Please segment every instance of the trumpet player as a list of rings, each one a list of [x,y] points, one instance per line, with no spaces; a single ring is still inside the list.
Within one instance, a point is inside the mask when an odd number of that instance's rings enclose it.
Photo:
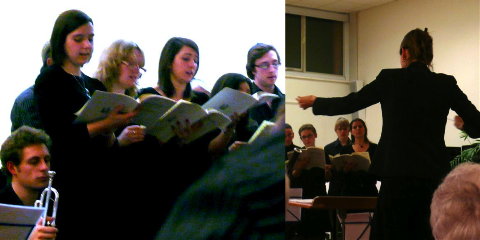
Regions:
[[[48,186],[49,178],[47,173],[50,168],[50,157],[49,148],[51,144],[50,138],[44,131],[26,126],[22,126],[12,133],[1,146],[0,155],[2,165],[2,169],[11,180],[11,183],[6,185],[4,189],[0,190],[0,203],[19,205],[32,206],[39,197],[44,188]],[[42,226],[40,220],[28,238],[29,240],[46,239],[55,239],[58,230],[54,227],[48,226]]]

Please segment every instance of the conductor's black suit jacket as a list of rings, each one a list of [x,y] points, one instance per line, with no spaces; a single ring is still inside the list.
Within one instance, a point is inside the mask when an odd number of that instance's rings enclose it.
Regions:
[[[365,86],[359,91],[343,97],[329,98],[316,98],[312,108],[314,115],[336,115],[352,113],[377,103],[381,104],[383,123],[381,136],[375,156],[376,161],[372,163],[370,171],[381,179],[395,177],[413,177],[431,179],[440,179],[447,174],[450,169],[449,161],[444,140],[444,135],[447,118],[450,109],[454,110],[465,122],[464,130],[472,137],[480,137],[480,113],[458,86],[453,76],[431,72],[424,63],[414,62],[409,67],[400,69],[383,69],[375,80]]]

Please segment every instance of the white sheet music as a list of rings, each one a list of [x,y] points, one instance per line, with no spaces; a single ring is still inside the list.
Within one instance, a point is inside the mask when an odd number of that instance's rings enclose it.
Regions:
[[[289,199],[289,202],[298,203],[302,203],[306,204],[304,203],[308,204],[311,203],[309,204],[313,203],[313,199]]]
[[[18,240],[23,239],[21,240],[27,239],[31,231],[45,210],[45,208],[40,208],[24,206],[5,204],[0,204],[0,239]]]

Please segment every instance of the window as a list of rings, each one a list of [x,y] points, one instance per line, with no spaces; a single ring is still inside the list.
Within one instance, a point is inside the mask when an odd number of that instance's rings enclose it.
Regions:
[[[343,75],[343,23],[337,21],[306,17],[306,72],[314,72]]]
[[[301,17],[297,15],[287,14],[285,19],[286,25],[285,34],[286,32],[286,67],[295,69],[300,70],[302,69],[301,58]]]
[[[317,73],[339,75],[344,76],[344,21],[312,16],[307,16],[299,14],[287,13],[285,18],[286,26],[286,67],[287,71]]]

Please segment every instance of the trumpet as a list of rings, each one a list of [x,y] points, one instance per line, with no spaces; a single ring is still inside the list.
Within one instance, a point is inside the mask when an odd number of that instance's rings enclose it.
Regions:
[[[54,188],[52,186],[53,178],[56,173],[55,171],[48,171],[49,181],[47,188],[45,188],[41,194],[40,199],[35,201],[34,206],[37,207],[45,207],[45,212],[44,212],[42,217],[43,217],[42,225],[45,226],[55,226],[55,221],[57,212],[59,195],[58,191]],[[54,219],[50,222],[46,220],[47,218],[47,214],[51,197],[52,191],[54,195],[52,214],[52,217]]]

